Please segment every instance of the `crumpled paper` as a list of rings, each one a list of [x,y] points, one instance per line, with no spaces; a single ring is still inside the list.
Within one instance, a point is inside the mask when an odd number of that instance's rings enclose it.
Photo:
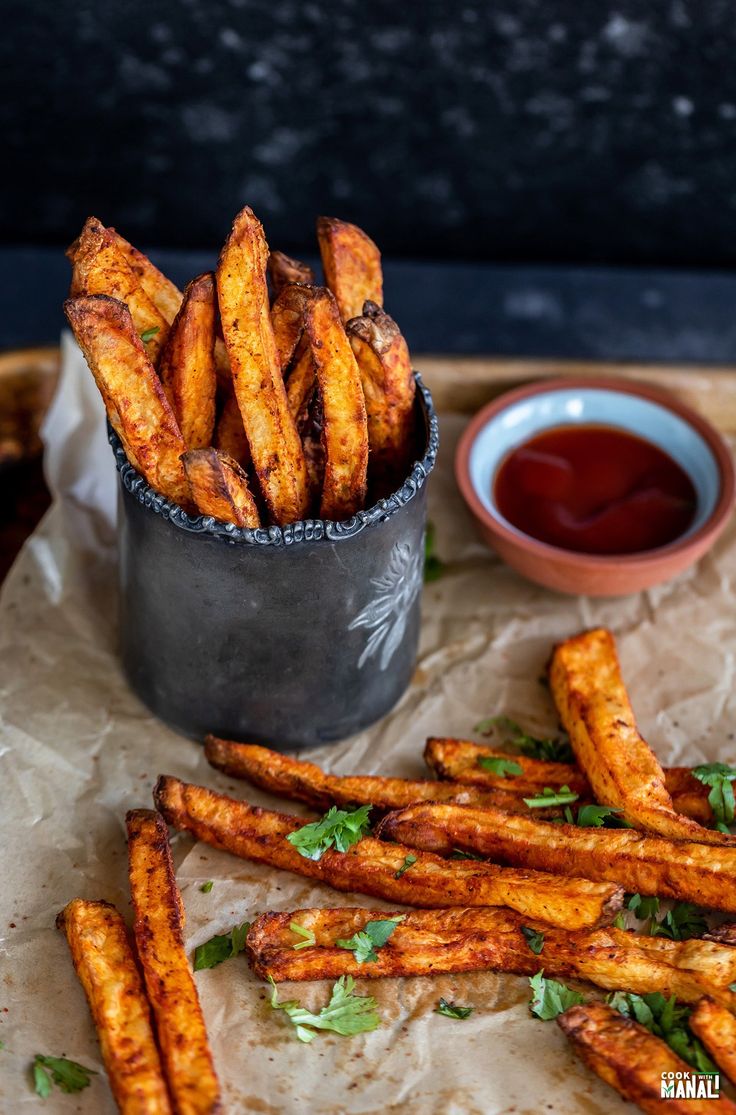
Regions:
[[[115,478],[99,398],[78,351],[65,339],[63,377],[45,427],[46,461],[56,501],[20,556],[0,596],[0,835],[4,864],[0,926],[3,993],[0,1005],[0,1111],[5,1112],[114,1113],[84,995],[74,974],[65,941],[53,925],[57,911],[74,895],[111,900],[129,917],[124,817],[127,808],[151,805],[151,787],[159,773],[175,774],[259,803],[300,811],[209,769],[198,745],[174,734],[151,716],[126,687],[117,657],[114,522]],[[539,678],[553,642],[586,626],[605,623],[615,631],[640,726],[662,760],[672,764],[734,759],[736,640],[736,530],[733,525],[700,565],[667,585],[624,599],[593,600],[560,596],[527,583],[493,557],[477,539],[452,478],[453,451],[465,418],[447,414],[441,420],[442,450],[428,496],[444,575],[424,589],[422,642],[412,686],[395,709],[378,724],[348,741],[311,752],[309,757],[333,771],[423,776],[422,748],[427,734],[470,735],[478,719],[501,711],[542,733],[555,731],[556,716]],[[494,1115],[501,1112],[621,1115],[632,1110],[576,1060],[557,1026],[529,1016],[527,980],[493,973],[359,982],[358,991],[375,995],[383,1024],[376,1032],[351,1038],[319,1033],[311,1045],[301,1045],[284,1013],[271,1011],[266,989],[240,957],[196,976],[228,1113],[338,1115],[402,1110],[403,1115]],[[266,909],[284,910],[311,905],[383,905],[219,853],[181,834],[172,842],[186,912],[188,949]],[[28,1066],[36,1052],[68,1056],[100,1072],[86,1091],[67,1097],[57,1090],[42,1104],[29,1083]],[[279,993],[314,1008],[328,1001],[330,984],[283,985]],[[440,996],[476,1007],[468,1021],[454,1021],[433,1013]]]

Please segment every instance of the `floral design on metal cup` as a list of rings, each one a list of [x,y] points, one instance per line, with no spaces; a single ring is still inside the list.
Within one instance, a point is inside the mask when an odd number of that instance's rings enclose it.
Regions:
[[[386,573],[378,578],[372,578],[370,583],[376,590],[376,594],[349,625],[349,631],[363,627],[371,631],[358,661],[358,668],[363,668],[367,661],[379,653],[378,666],[382,671],[387,668],[396,650],[401,643],[410,609],[421,588],[423,577],[423,550],[412,553],[411,547],[405,543],[396,543],[392,549]]]

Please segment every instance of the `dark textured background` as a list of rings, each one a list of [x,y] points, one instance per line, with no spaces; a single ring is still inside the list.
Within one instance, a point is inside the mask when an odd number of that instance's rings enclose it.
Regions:
[[[89,211],[146,245],[211,249],[221,242],[231,215],[246,201],[262,216],[272,244],[297,251],[309,250],[315,213],[334,213],[365,225],[388,255],[416,258],[731,267],[736,258],[736,14],[730,0],[544,0],[404,0],[322,0],[119,0],[54,4],[48,0],[2,0],[4,34],[0,40],[0,123],[6,167],[0,179],[0,242],[58,245],[70,239]]]

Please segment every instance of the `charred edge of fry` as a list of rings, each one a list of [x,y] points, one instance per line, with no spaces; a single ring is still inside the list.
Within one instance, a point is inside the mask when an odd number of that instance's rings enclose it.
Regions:
[[[220,521],[232,523],[238,527],[255,529],[260,526],[259,514],[244,471],[235,460],[213,448],[189,450],[181,456],[195,503],[203,515],[211,516]]]
[[[293,258],[278,250],[274,250],[269,253],[267,268],[274,294],[278,296],[282,289],[289,284],[298,283],[311,284],[315,282],[315,275],[313,269],[303,262]]]

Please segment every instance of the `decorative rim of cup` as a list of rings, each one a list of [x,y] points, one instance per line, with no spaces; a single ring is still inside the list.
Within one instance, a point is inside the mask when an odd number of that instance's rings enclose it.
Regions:
[[[336,541],[355,536],[367,528],[383,522],[411,502],[424,485],[435,465],[439,446],[439,424],[431,394],[418,372],[414,371],[418,397],[427,427],[426,449],[421,459],[415,462],[409,474],[400,487],[389,496],[376,502],[372,507],[359,511],[349,519],[339,522],[321,519],[305,519],[280,527],[241,528],[205,515],[190,515],[178,504],[155,491],[129,462],[119,438],[108,424],[108,439],[113,450],[116,466],[123,488],[143,506],[184,531],[230,542],[264,546],[286,546],[315,541]]]

